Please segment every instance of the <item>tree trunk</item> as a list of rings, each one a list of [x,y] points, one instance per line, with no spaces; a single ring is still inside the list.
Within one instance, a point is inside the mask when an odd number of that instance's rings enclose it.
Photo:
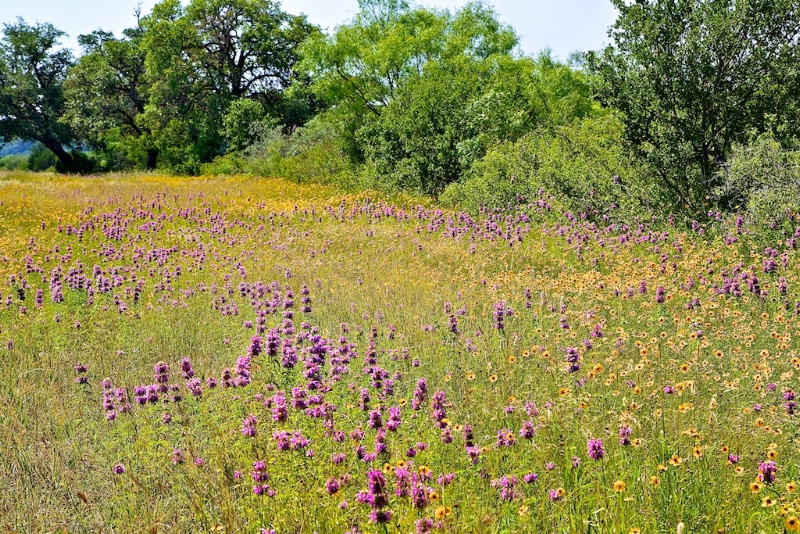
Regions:
[[[57,157],[65,169],[69,172],[73,170],[74,162],[72,156],[66,151],[64,149],[60,143],[51,138],[44,138],[40,142]]]
[[[158,153],[158,149],[147,149],[146,156],[146,170],[152,170],[156,169]]]

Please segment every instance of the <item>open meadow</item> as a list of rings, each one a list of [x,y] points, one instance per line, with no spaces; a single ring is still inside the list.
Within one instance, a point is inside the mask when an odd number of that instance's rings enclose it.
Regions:
[[[424,198],[343,193],[333,188],[242,177],[196,178],[126,175],[81,178],[18,173],[0,178],[0,532],[301,533],[515,532],[648,533],[689,532],[780,532],[800,530],[800,446],[797,419],[800,260],[796,240],[757,241],[743,225],[726,234],[681,229],[667,220],[628,225],[557,212],[547,198],[532,199],[522,210],[468,215],[439,209]]]

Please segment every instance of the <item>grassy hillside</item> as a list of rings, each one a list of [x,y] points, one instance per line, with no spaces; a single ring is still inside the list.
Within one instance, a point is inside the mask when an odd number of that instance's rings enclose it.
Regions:
[[[535,199],[527,212],[493,213],[476,218],[431,207],[422,199],[344,195],[332,188],[261,179],[122,176],[76,178],[26,174],[0,175],[0,487],[0,529],[13,532],[675,532],[681,522],[688,532],[779,532],[797,529],[798,443],[796,413],[798,255],[795,241],[759,246],[744,231],[723,240],[662,226],[605,226],[550,212],[547,198]]]

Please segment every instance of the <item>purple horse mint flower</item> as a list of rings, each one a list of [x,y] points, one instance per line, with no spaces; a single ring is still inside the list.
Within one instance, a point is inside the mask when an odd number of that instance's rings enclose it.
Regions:
[[[249,414],[243,419],[241,431],[244,436],[249,437],[255,437],[257,434],[257,419],[253,414]]]
[[[758,472],[758,479],[766,484],[771,484],[775,480],[777,472],[777,467],[775,461],[768,461],[764,462],[760,462]]]
[[[188,380],[194,377],[194,371],[190,359],[185,357],[181,360],[180,364],[183,378]]]
[[[597,461],[603,458],[605,453],[603,446],[602,440],[598,439],[590,439],[587,446],[588,452],[589,457],[594,460]]]
[[[566,350],[566,354],[565,359],[569,364],[568,368],[568,372],[572,373],[576,372],[580,370],[580,354],[577,348],[573,347],[568,347]]]
[[[415,522],[415,534],[428,534],[434,531],[435,525],[434,521],[430,518],[421,518]]]
[[[381,412],[378,410],[373,410],[369,412],[369,416],[367,426],[373,429],[379,429],[383,427]]]
[[[426,401],[428,388],[427,387],[427,380],[424,378],[420,378],[417,383],[417,385],[413,393],[412,404],[412,410],[416,411],[420,409],[423,403]]]
[[[506,475],[500,478],[492,480],[491,483],[492,487],[499,489],[501,499],[510,501],[513,500],[521,494],[515,489],[518,483],[518,479],[513,475]]]
[[[493,325],[496,330],[503,331],[505,328],[505,317],[513,315],[513,311],[511,308],[507,308],[504,302],[499,302],[494,305],[493,320],[494,320]]]
[[[400,410],[400,406],[394,406],[389,408],[389,418],[386,426],[389,431],[396,432],[401,424]]]
[[[660,304],[665,302],[665,294],[666,296],[665,288],[662,286],[658,286],[656,290],[656,302]]]
[[[272,421],[281,422],[288,420],[288,411],[284,391],[278,391],[272,398]]]
[[[620,428],[619,433],[620,441],[620,445],[626,446],[631,443],[630,439],[631,431],[632,433],[630,426],[624,425]]]
[[[169,367],[165,362],[161,361],[154,366],[154,381],[159,384],[166,384],[169,380]]]
[[[255,357],[261,353],[262,349],[262,341],[260,337],[256,335],[257,336],[252,336],[249,348],[248,349],[248,356]]]
[[[329,495],[335,495],[339,492],[340,486],[339,482],[336,478],[332,477],[327,480],[326,485],[326,490]]]
[[[192,396],[197,397],[202,395],[202,382],[196,378],[192,378],[186,382],[186,386]]]
[[[302,449],[306,447],[310,444],[310,440],[309,440],[303,436],[301,431],[297,430],[292,433],[290,444],[291,448],[296,451]]]
[[[509,429],[502,429],[497,431],[497,435],[495,445],[496,448],[505,447],[509,447],[515,444],[516,440],[513,432]]]
[[[444,392],[438,389],[433,396],[431,403],[432,417],[439,428],[443,428],[447,425],[444,421],[446,417],[445,403],[446,401]]]
[[[522,476],[525,483],[530,484],[536,483],[538,479],[538,475],[535,473],[528,473]]]
[[[452,483],[452,482],[456,477],[456,473],[447,473],[440,475],[437,479],[437,483],[443,487],[447,486]]]
[[[181,449],[175,448],[173,451],[172,458],[171,460],[174,465],[179,465],[183,464],[185,460],[183,452]]]
[[[386,481],[382,472],[375,469],[373,469],[367,472],[368,486],[368,493],[374,497],[379,495],[383,497],[375,501],[375,505],[380,508],[388,503],[384,494],[386,486]]]
[[[123,464],[119,463],[117,464],[116,464],[112,467],[112,471],[116,474],[122,474],[125,472],[125,468]]]
[[[522,422],[522,426],[519,433],[522,438],[528,439],[532,439],[536,432],[536,428],[532,420],[526,420]]]

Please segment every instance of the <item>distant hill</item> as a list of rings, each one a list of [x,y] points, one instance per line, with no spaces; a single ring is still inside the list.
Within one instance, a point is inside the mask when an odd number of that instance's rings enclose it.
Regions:
[[[30,153],[35,143],[31,141],[15,140],[8,143],[0,144],[0,158],[9,155],[25,155]]]

